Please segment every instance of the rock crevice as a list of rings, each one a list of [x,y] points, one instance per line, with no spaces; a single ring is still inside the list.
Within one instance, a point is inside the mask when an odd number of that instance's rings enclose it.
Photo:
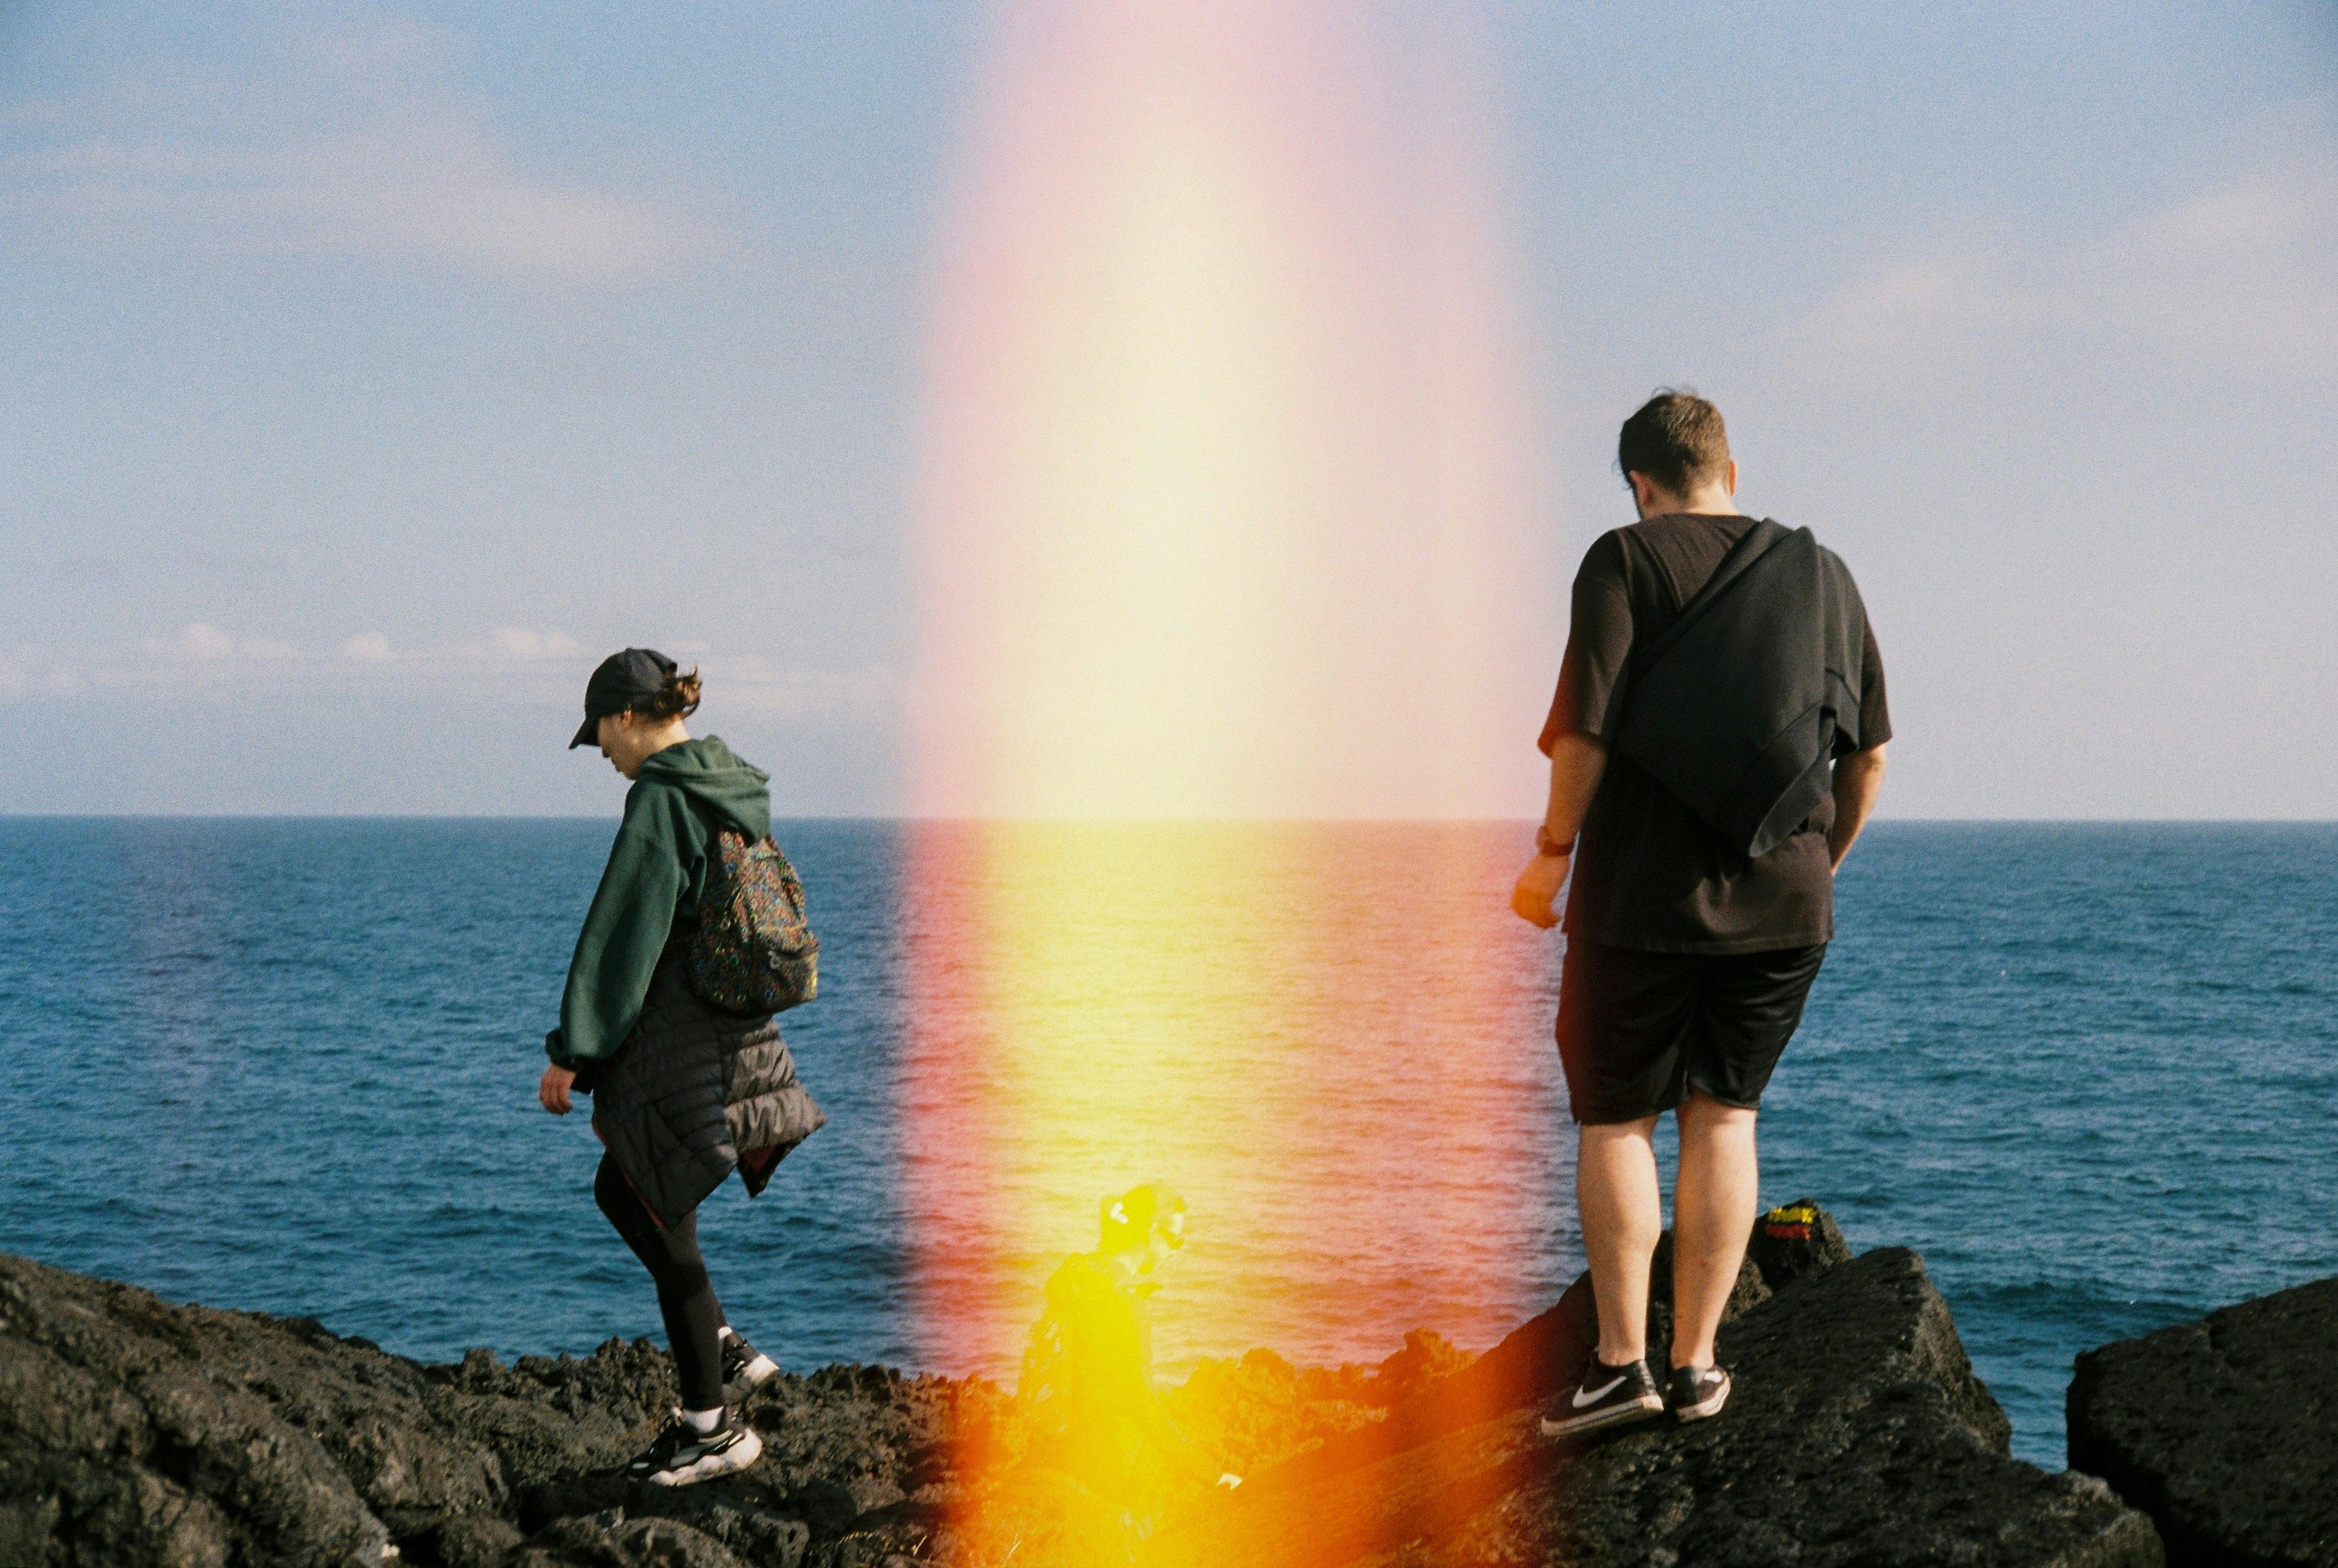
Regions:
[[[2229,1307],[2197,1320],[2080,1355],[2066,1404],[2071,1467],[2102,1477],[2121,1497],[2153,1518],[2166,1539],[2171,1564],[2270,1568],[2338,1568],[2338,1280],[2329,1279]]]

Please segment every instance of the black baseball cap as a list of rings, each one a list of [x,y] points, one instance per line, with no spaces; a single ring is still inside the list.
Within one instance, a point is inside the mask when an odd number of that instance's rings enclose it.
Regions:
[[[627,648],[604,659],[590,677],[584,698],[584,720],[570,743],[569,750],[597,741],[597,725],[602,718],[632,710],[659,693],[677,669],[676,662],[653,649]]]

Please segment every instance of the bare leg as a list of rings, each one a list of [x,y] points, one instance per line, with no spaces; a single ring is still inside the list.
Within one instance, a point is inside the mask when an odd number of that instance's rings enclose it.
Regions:
[[[1583,1126],[1579,1128],[1577,1191],[1586,1252],[1596,1298],[1599,1328],[1598,1359],[1608,1366],[1623,1366],[1645,1357],[1647,1290],[1652,1257],[1662,1229],[1661,1201],[1651,1138],[1655,1117],[1626,1122]]]
[[[1759,1182],[1754,1111],[1729,1106],[1698,1093],[1679,1106],[1680,1157],[1675,1200],[1675,1328],[1670,1355],[1673,1366],[1709,1367],[1714,1363],[1714,1339],[1725,1305],[1734,1285],[1757,1211]]]

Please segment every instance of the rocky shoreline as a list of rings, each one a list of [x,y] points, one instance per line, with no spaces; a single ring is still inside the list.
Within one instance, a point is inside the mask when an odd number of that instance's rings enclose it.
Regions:
[[[1467,1358],[1425,1332],[1380,1367],[1301,1370],[1266,1351],[1204,1367],[1168,1400],[1181,1426],[1251,1474],[1240,1492],[1164,1496],[1159,1528],[1114,1558],[1152,1563],[1361,1565],[2016,1563],[2087,1568],[2216,1563],[2338,1564],[2338,1279],[2303,1287],[2081,1357],[2070,1396],[2071,1470],[2054,1474],[2010,1458],[2006,1417],[1971,1370],[1945,1302],[1913,1252],[1886,1247],[1855,1257],[1813,1205],[1758,1228],[1721,1343],[1739,1386],[1725,1417],[1687,1427],[1663,1422],[1570,1447],[1544,1442],[1535,1427],[1549,1396],[1578,1377],[1592,1335],[1584,1283],[1481,1357]],[[668,1358],[646,1341],[607,1341],[588,1357],[419,1365],[305,1320],[166,1304],[149,1293],[0,1254],[0,1568],[412,1563],[453,1568],[901,1568],[902,1564],[1092,1563],[1097,1548],[1068,1543],[1016,1467],[1015,1403],[993,1384],[849,1366],[772,1379],[745,1402],[766,1456],[742,1475],[678,1491],[631,1486],[614,1475],[673,1398]],[[1651,1343],[1669,1328],[1659,1257]]]

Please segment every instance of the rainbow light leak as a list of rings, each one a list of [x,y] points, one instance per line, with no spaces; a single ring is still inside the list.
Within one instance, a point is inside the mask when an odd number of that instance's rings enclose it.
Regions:
[[[916,956],[902,1096],[928,1366],[1011,1378],[1049,1269],[1095,1242],[1098,1199],[1150,1178],[1184,1192],[1193,1242],[1164,1274],[1156,1345],[1164,1369],[1264,1344],[1292,1355],[1385,1356],[1397,1342],[1353,1343],[1358,1321],[1428,1323],[1482,1346],[1516,1318],[1457,1324],[1439,1306],[1482,1297],[1541,1204],[1530,1142],[1471,1123],[1462,1091],[1518,1071],[1518,1030],[1515,950],[1481,941],[1517,848],[1481,835],[1431,861],[1355,858],[1353,837],[1298,818],[1523,815],[1540,797],[1531,739],[1551,673],[1529,626],[1550,498],[1530,449],[1522,342],[1474,122],[1485,93],[1442,43],[1386,36],[1348,7],[1063,3],[1021,7],[1002,23],[940,266],[926,406],[916,832],[905,909]],[[1401,979],[1342,1015],[1355,954],[1379,952]],[[1361,1017],[1354,1038],[1322,1039],[1325,1015]]]

